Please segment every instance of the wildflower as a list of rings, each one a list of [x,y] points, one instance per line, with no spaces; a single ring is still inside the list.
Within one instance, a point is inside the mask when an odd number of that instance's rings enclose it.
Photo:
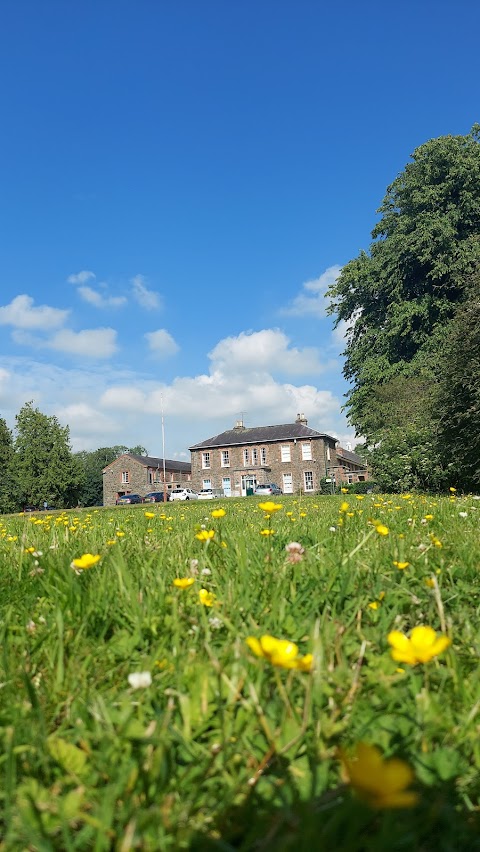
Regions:
[[[341,489],[341,493],[343,494],[347,494],[349,493],[347,488],[342,487]]]
[[[175,578],[173,581],[173,585],[183,590],[189,588],[195,581],[195,579],[191,577],[185,578]]]
[[[452,494],[455,494],[457,490],[455,487],[450,487],[449,490]]]
[[[379,523],[375,524],[376,531],[379,535],[386,536],[389,534],[389,530],[387,526],[383,524]]]
[[[31,619],[27,622],[26,627],[26,629],[28,633],[34,633],[36,629],[36,623],[32,620]]]
[[[225,516],[226,512],[223,508],[219,508],[212,511],[211,514],[212,518],[221,518]]]
[[[304,548],[300,543],[296,542],[291,542],[284,547],[287,552],[287,561],[293,564],[302,561],[304,553]]]
[[[347,756],[343,751],[339,754],[350,784],[360,798],[373,808],[379,809],[412,807],[417,803],[418,795],[414,792],[407,789],[414,780],[414,772],[406,762],[397,758],[384,759],[379,749],[375,746],[360,741],[356,746],[353,756]]]
[[[140,672],[132,673],[128,675],[128,682],[133,689],[146,688],[152,684],[152,679],[151,674],[148,670],[144,672]]]
[[[429,588],[435,588],[435,580],[431,578],[426,578],[425,581],[426,586]]]
[[[465,518],[468,516],[468,513],[464,511],[462,511],[458,513],[460,517]]]
[[[220,618],[214,616],[208,619],[209,624],[212,629],[216,630],[220,629],[223,625],[223,623]]]
[[[282,509],[282,504],[277,504],[272,501],[265,501],[267,502],[260,503],[258,507],[268,514],[274,513]]]
[[[204,606],[211,607],[215,604],[216,600],[215,594],[203,588],[199,592],[199,600]]]
[[[329,531],[335,533],[336,531],[336,527],[334,526],[330,526],[329,529]]]
[[[198,573],[198,563],[199,565],[198,559],[191,559],[190,562],[190,571],[192,575],[197,575]]]
[[[403,570],[408,567],[410,563],[407,561],[402,562],[398,561],[393,561],[393,565],[395,565],[399,570]]]
[[[340,512],[346,512],[349,508],[349,503],[345,501],[344,500],[341,504],[340,508]]]
[[[206,567],[201,570],[201,574],[205,576],[210,576],[212,572],[210,571],[212,570],[207,567]],[[198,574],[198,571],[197,572]]]
[[[443,635],[437,636],[436,632],[431,627],[425,626],[417,626],[411,632],[410,638],[398,631],[393,631],[388,634],[387,640],[392,647],[391,656],[395,661],[412,665],[429,662],[434,657],[438,655],[451,645],[451,639]]]
[[[265,536],[269,536],[274,534],[274,531],[270,529],[264,529],[260,531],[260,535]]]
[[[80,557],[75,559],[71,562],[71,566],[73,570],[79,571],[86,570],[92,567],[100,561],[101,557],[100,555],[93,555],[89,553],[85,553]]]
[[[289,669],[297,669],[301,671],[311,671],[313,664],[313,657],[310,653],[302,657],[299,655],[299,650],[297,645],[289,640],[277,639],[269,635],[264,635],[259,639],[251,636],[246,639],[246,643],[250,649],[256,656],[265,658],[273,665]]]
[[[145,511],[144,514],[145,518],[150,519],[155,517],[155,514],[152,512]]]
[[[200,541],[208,542],[213,538],[215,534],[214,530],[209,530],[203,529],[194,536]]]
[[[373,609],[371,610],[376,610],[378,609],[380,605],[379,601],[376,600],[368,604],[369,608]]]

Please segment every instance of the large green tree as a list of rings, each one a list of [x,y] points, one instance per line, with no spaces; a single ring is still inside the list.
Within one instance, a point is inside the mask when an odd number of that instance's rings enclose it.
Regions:
[[[370,248],[344,266],[339,277],[327,294],[337,323],[345,321],[347,330],[344,374],[351,386],[347,396],[347,408],[350,421],[373,449],[371,459],[376,476],[387,468],[387,454],[394,457],[396,445],[402,459],[387,476],[391,488],[396,480],[399,487],[442,487],[448,475],[440,448],[437,418],[432,405],[441,372],[440,366],[447,330],[467,298],[469,281],[480,260],[480,126],[476,124],[467,136],[447,136],[431,140],[415,150],[409,163],[389,187],[379,211],[380,219],[373,230]]]
[[[44,502],[59,507],[70,507],[76,505],[82,480],[82,472],[80,464],[71,451],[68,426],[62,427],[55,416],[46,416],[30,402],[23,406],[16,418],[16,435],[14,443],[15,465],[19,502],[24,505],[42,506]]]
[[[372,233],[373,240],[368,253],[364,252],[344,266],[337,281],[329,290],[330,312],[335,314],[337,323],[344,319],[348,325],[344,375],[352,384],[347,404],[352,424],[368,438],[375,439],[375,429],[370,420],[373,395],[378,387],[399,375],[423,377],[428,380],[434,376],[445,328],[464,296],[466,279],[480,259],[480,126],[476,125],[467,136],[447,136],[431,140],[415,150],[411,161],[389,187],[379,211],[381,218]]]
[[[13,438],[11,430],[7,426],[6,421],[0,417],[0,467],[2,474],[0,481],[0,513],[5,513],[14,511],[17,507],[17,499],[13,460],[14,460]]]

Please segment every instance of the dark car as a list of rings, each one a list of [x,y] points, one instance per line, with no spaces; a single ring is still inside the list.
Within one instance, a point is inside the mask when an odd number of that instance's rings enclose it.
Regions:
[[[140,495],[131,493],[130,494],[126,494],[117,498],[115,503],[118,505],[143,503],[143,499]]]
[[[145,495],[143,499],[143,503],[165,502],[169,500],[169,493],[166,491],[165,495],[163,491],[161,492],[151,492]]]

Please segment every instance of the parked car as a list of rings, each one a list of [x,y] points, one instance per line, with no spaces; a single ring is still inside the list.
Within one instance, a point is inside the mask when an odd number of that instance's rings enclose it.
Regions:
[[[117,498],[115,503],[118,505],[143,503],[143,499],[140,495],[131,493],[130,494],[126,494]]]
[[[279,486],[273,483],[269,483],[267,484],[261,484],[257,485],[254,492],[255,496],[280,495],[283,493]]]
[[[38,507],[30,506],[25,506],[23,510],[25,514],[26,513],[37,512],[39,511]]]
[[[143,499],[143,503],[148,503],[165,502],[169,500],[170,496],[168,491],[164,494],[163,490],[162,492],[151,492],[145,495]]]
[[[182,488],[178,487],[173,489],[170,493],[170,501],[181,500],[195,500],[199,498],[199,495],[190,488]]]
[[[211,499],[224,497],[224,493],[222,489],[202,488],[198,494],[198,499]]]

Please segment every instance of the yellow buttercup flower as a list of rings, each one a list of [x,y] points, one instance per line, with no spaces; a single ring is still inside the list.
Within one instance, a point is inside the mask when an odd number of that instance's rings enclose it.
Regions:
[[[344,494],[348,494],[349,492],[347,488],[342,487],[341,489],[341,493]]]
[[[203,588],[199,592],[199,600],[204,606],[211,607],[216,603],[216,595]]]
[[[265,536],[269,536],[274,534],[274,531],[270,529],[264,529],[260,531],[260,535]]]
[[[408,789],[414,780],[414,773],[410,766],[404,761],[397,758],[385,759],[378,748],[363,742],[356,744],[354,753],[350,756],[341,751],[340,757],[350,784],[360,798],[373,808],[380,809],[413,807],[418,799],[417,793]]]
[[[221,518],[225,516],[226,512],[223,508],[219,508],[212,511],[211,514],[212,518]]]
[[[144,516],[148,519],[154,518],[155,516],[156,515],[152,512],[145,511],[144,514]]]
[[[403,570],[408,567],[410,563],[407,561],[401,562],[397,561],[393,561],[393,565],[395,565],[399,570]]]
[[[392,646],[391,655],[395,661],[412,665],[429,662],[434,657],[438,655],[451,645],[451,639],[443,635],[437,636],[436,632],[430,626],[417,626],[411,632],[410,638],[399,631],[393,631],[388,634],[387,641]]]
[[[277,504],[272,501],[265,501],[267,502],[260,503],[258,507],[268,514],[274,513],[282,509],[282,504]]]
[[[82,555],[82,556],[72,560],[71,567],[76,570],[80,571],[88,569],[92,567],[100,561],[101,557],[100,555],[94,555],[87,553]]]
[[[246,639],[246,643],[250,649],[255,655],[266,659],[273,665],[289,669],[297,669],[302,671],[311,672],[313,665],[313,657],[310,653],[304,656],[299,656],[299,650],[297,645],[289,640],[277,639],[267,634],[258,639],[251,636]]]
[[[376,531],[379,535],[386,536],[389,534],[389,530],[387,526],[383,524],[380,523],[375,525]]]
[[[368,605],[370,609],[376,610],[378,609],[380,605],[379,601],[374,601],[368,604]]]
[[[201,530],[200,532],[196,534],[196,538],[201,541],[207,542],[213,538],[215,534],[214,530]]]
[[[195,578],[188,577],[186,578],[175,578],[173,581],[174,586],[181,589],[185,589],[190,587],[195,582]]]
[[[347,512],[349,508],[349,503],[345,501],[344,500],[341,504],[339,512]]]

